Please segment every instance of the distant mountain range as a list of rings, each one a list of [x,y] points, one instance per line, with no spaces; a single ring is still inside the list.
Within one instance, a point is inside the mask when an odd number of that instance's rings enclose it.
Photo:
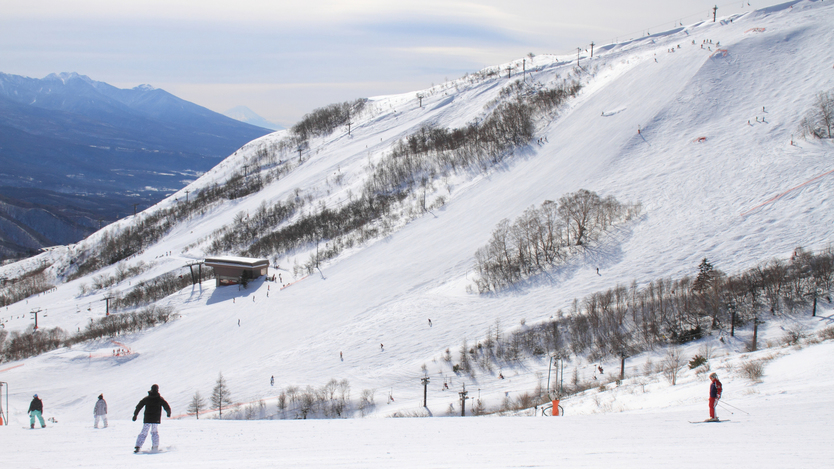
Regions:
[[[43,80],[0,73],[0,227],[0,259],[24,255],[50,244],[61,244],[79,240],[99,227],[133,212],[134,204],[141,210],[192,181],[249,141],[269,133],[267,129],[237,121],[148,85],[141,85],[131,89],[121,89],[76,73],[49,74]]]
[[[242,106],[237,106],[228,110],[223,113],[226,116],[236,120],[260,127],[275,130],[282,130],[286,128],[282,126],[269,121],[257,114],[247,107],[240,105]]]

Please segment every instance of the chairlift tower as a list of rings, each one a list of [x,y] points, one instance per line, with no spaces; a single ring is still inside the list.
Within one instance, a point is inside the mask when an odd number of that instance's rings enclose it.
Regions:
[[[39,309],[34,309],[30,312],[33,316],[34,320],[34,330],[37,331],[38,329],[38,314],[42,312],[42,309],[38,308]]]
[[[192,285],[199,283],[201,286],[202,274],[202,266],[204,263],[204,261],[198,261],[196,262],[191,262],[186,265],[190,270],[191,277],[192,281]],[[195,273],[194,267],[196,266],[199,270]]]
[[[106,302],[106,316],[109,316],[110,314],[110,310],[109,312],[110,306],[110,300],[114,299],[114,297],[110,296],[106,297],[105,297],[101,300]]]

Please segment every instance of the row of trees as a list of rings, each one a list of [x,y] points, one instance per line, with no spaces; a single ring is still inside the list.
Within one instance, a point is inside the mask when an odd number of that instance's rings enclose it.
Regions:
[[[37,266],[31,270],[24,272],[20,276],[11,279],[5,278],[0,279],[0,306],[7,306],[34,295],[45,292],[55,287],[49,280],[46,273],[47,264],[42,264]]]
[[[222,414],[224,408],[233,404],[230,391],[221,371],[219,374],[209,399],[213,407],[218,410],[219,419],[223,419]],[[198,389],[193,396],[188,408],[188,412],[195,414],[195,416],[198,420],[200,414],[206,407],[206,403]]]
[[[127,293],[117,292],[113,292],[110,305],[113,310],[126,309],[146,305],[150,305],[154,302],[173,294],[182,289],[192,285],[192,278],[190,274],[184,275],[178,275],[172,272],[167,272],[152,279],[144,280],[139,282],[131,289]],[[199,276],[199,281],[204,281],[214,278],[214,270],[209,267],[201,269],[199,275],[195,271],[195,276]]]
[[[407,193],[391,194],[371,194],[348,203],[336,209],[322,208],[318,212],[309,214],[286,226],[266,233],[255,240],[243,251],[245,255],[258,256],[286,252],[306,244],[318,243],[348,235],[362,230],[390,211],[391,206],[406,197]],[[318,255],[317,260],[325,259],[325,255]],[[331,252],[330,257],[338,253]]]
[[[291,127],[291,133],[295,136],[299,143],[307,140],[312,137],[322,136],[330,134],[338,127],[347,125],[351,123],[351,117],[360,113],[364,108],[368,100],[364,97],[351,102],[346,102],[335,104],[331,104],[327,106],[313,110],[312,112],[303,116],[302,120]]]
[[[9,333],[4,329],[0,329],[0,362],[14,361],[38,355],[59,348],[65,341],[68,335],[62,328],[44,329],[34,330],[34,326],[30,326],[24,332],[14,331]]]
[[[218,411],[217,418],[221,419],[244,420],[273,419],[340,418],[346,417],[357,410],[364,414],[374,407],[374,391],[364,389],[358,402],[353,402],[350,397],[350,385],[347,379],[339,380],[333,379],[319,388],[308,386],[303,389],[297,386],[285,387],[278,396],[275,411],[270,411],[263,400],[243,406],[234,406],[228,386],[221,373],[216,382],[209,400],[212,407],[211,411]],[[187,410],[198,418],[201,412],[207,411],[205,399],[196,390]],[[226,417],[222,417],[224,408],[226,409]]]
[[[154,305],[140,311],[121,314],[114,314],[92,321],[81,331],[75,334],[69,334],[61,328],[35,330],[32,325],[23,332],[15,331],[9,333],[4,329],[0,329],[0,362],[20,360],[51,351],[64,346],[70,346],[86,341],[115,336],[124,333],[134,333],[157,325],[166,323],[177,318],[178,314],[171,307],[158,307]]]
[[[663,346],[682,344],[716,332],[725,336],[733,335],[737,327],[752,325],[754,333],[749,345],[752,351],[758,347],[755,331],[758,324],[769,318],[805,313],[815,314],[818,301],[831,302],[831,292],[834,285],[834,250],[829,248],[818,253],[798,249],[789,261],[775,259],[736,275],[728,276],[716,269],[705,259],[700,263],[697,276],[678,279],[657,279],[640,288],[634,281],[630,287],[619,286],[589,295],[582,300],[575,300],[569,314],[559,311],[554,318],[504,334],[498,323],[483,339],[470,347],[464,341],[455,371],[474,373],[475,367],[491,371],[496,364],[515,361],[524,356],[567,356],[587,354],[589,360],[594,361],[610,356],[630,355]],[[450,361],[454,358],[447,350],[444,360]]]
[[[116,336],[127,333],[135,333],[161,324],[165,324],[178,318],[179,314],[171,307],[163,307],[155,305],[151,305],[141,310],[118,314],[111,314],[105,317],[93,321],[86,326],[84,330],[73,335],[64,341],[64,345],[68,346],[87,341]]]
[[[521,280],[566,260],[574,248],[594,240],[611,226],[620,221],[629,219],[639,213],[641,206],[622,204],[611,196],[603,198],[591,191],[583,189],[560,198],[559,202],[545,201],[539,208],[531,207],[512,223],[505,219],[497,225],[487,245],[477,250],[475,254],[475,268],[478,274],[475,284],[479,292],[498,291],[512,285]]]
[[[498,163],[508,156],[512,150],[530,141],[533,136],[536,119],[554,110],[582,88],[578,80],[563,84],[553,89],[537,89],[518,81],[517,86],[528,92],[511,94],[497,104],[485,118],[462,128],[452,129],[425,126],[415,133],[397,142],[389,155],[377,164],[365,185],[365,191],[372,194],[383,193],[390,194],[412,189],[448,172],[475,166],[485,169]]]
[[[125,262],[120,263],[113,274],[100,274],[93,277],[91,285],[83,284],[79,287],[79,293],[84,296],[90,291],[95,291],[111,287],[121,282],[126,279],[133,277],[145,272],[151,268],[153,264],[147,264],[142,260],[133,265],[129,265]]]

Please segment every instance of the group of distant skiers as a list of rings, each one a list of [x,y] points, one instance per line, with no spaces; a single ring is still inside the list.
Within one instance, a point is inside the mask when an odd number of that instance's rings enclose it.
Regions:
[[[168,403],[159,393],[159,388],[158,384],[153,384],[147,396],[138,402],[131,420],[136,421],[140,410],[144,409],[143,427],[137,438],[134,450],[135,454],[139,452],[149,432],[152,439],[152,451],[159,451],[159,443],[158,426],[161,421],[162,408],[166,411],[167,417],[171,418],[171,409]],[[35,420],[38,420],[42,428],[47,427],[43,418],[43,401],[34,393],[28,412],[30,419],[30,428],[35,429]],[[107,417],[107,404],[101,393],[94,407],[94,428],[99,428],[99,421],[103,422],[103,428],[107,428],[108,424]]]

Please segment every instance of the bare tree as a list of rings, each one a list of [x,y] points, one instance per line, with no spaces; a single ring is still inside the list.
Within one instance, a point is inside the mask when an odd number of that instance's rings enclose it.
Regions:
[[[191,402],[187,410],[194,413],[197,419],[199,419],[199,413],[205,406],[205,402],[200,393],[198,389],[192,398]]]
[[[677,377],[680,371],[685,366],[686,362],[679,348],[675,347],[670,347],[667,351],[667,353],[661,364],[663,373],[666,378],[673,386],[676,385]]]
[[[800,125],[805,136],[809,134],[819,138],[833,138],[832,129],[834,126],[834,90],[827,92],[821,92],[817,94],[813,107],[803,119]]]
[[[825,128],[825,137],[832,138],[832,126],[834,126],[834,93],[830,92],[820,92],[817,96],[817,100],[815,104],[815,112],[817,116],[818,123]],[[817,136],[822,138],[822,134]]]
[[[221,373],[220,372],[211,396],[211,401],[212,405],[218,408],[220,418],[222,419],[222,411],[224,405],[229,405],[233,403],[226,382]]]
[[[573,236],[572,243],[576,245],[582,245],[585,240],[586,234],[592,226],[594,212],[599,206],[601,202],[599,196],[595,193],[581,188],[578,192],[564,196],[559,200],[559,211],[570,232]]]

